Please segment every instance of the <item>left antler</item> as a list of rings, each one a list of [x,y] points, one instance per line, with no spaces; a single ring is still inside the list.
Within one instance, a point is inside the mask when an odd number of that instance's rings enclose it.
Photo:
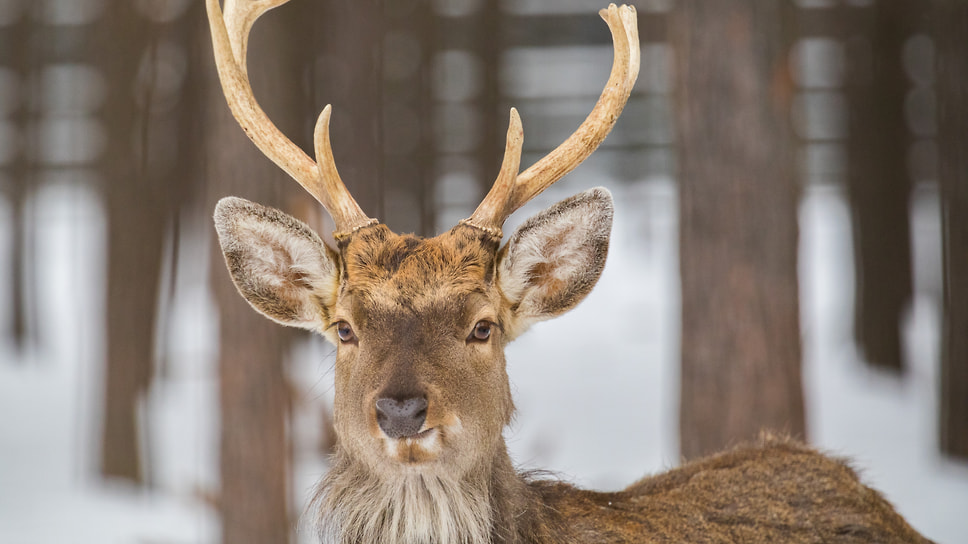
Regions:
[[[517,174],[520,162],[523,134],[520,118],[516,110],[512,109],[505,154],[500,173],[492,188],[470,218],[461,222],[500,236],[503,223],[516,210],[574,169],[598,147],[615,124],[627,101],[639,71],[640,55],[636,12],[634,7],[625,5],[618,7],[613,4],[599,12],[610,28],[614,47],[614,59],[609,79],[595,107],[578,129],[561,145],[523,172]]]
[[[344,235],[377,221],[366,216],[344,185],[335,166],[329,139],[329,123],[331,108],[328,104],[318,118],[314,133],[316,163],[274,125],[255,100],[247,74],[246,55],[249,32],[256,19],[268,10],[283,4],[289,0],[226,0],[224,17],[218,0],[207,0],[207,8],[218,72],[226,99],[234,116],[248,136],[266,156],[292,177],[322,204],[336,223],[334,236]]]

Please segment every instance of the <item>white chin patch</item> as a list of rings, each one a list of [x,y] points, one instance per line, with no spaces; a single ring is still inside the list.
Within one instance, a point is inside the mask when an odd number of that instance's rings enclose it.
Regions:
[[[434,428],[422,432],[414,437],[396,439],[384,438],[384,447],[387,457],[406,463],[421,463],[435,460],[441,453],[443,444],[438,430]]]
[[[418,447],[429,453],[433,453],[436,454],[440,452],[441,446],[440,434],[437,429],[430,429],[430,430],[417,437],[404,439],[407,445],[413,447]]]

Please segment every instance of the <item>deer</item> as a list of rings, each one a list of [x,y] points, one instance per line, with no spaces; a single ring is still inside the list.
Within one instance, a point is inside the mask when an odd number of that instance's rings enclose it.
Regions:
[[[771,435],[639,480],[620,492],[591,492],[540,474],[516,470],[502,435],[515,413],[503,349],[533,324],[565,313],[581,302],[600,278],[608,251],[614,203],[606,188],[593,188],[563,200],[527,219],[502,246],[503,225],[510,215],[572,170],[598,147],[617,121],[637,78],[640,56],[635,8],[612,5],[600,12],[612,35],[614,60],[605,88],[586,120],[558,147],[524,171],[520,170],[523,134],[520,116],[511,108],[504,157],[494,184],[475,211],[448,231],[431,238],[396,233],[363,212],[342,181],[334,163],[329,134],[330,105],[320,113],[314,131],[315,161],[277,129],[258,105],[248,81],[246,55],[248,32],[261,14],[289,0],[225,0],[206,0],[216,64],[225,97],[236,120],[264,155],[293,178],[322,205],[334,221],[333,248],[298,218],[238,197],[225,197],[215,206],[214,221],[226,265],[237,290],[254,309],[275,322],[319,333],[336,347],[334,370],[334,416],[337,447],[310,503],[309,514],[319,540],[326,543],[437,544],[742,542],[747,543],[926,543],[881,494],[862,483],[848,462],[819,452],[792,438]]]

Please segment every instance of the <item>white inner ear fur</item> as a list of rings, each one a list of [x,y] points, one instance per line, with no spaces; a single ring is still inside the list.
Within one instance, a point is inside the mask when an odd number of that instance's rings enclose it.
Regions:
[[[605,263],[613,213],[612,195],[602,188],[596,188],[579,194],[560,202],[527,220],[515,233],[507,245],[498,266],[498,286],[510,303],[512,311],[511,338],[520,334],[535,322],[556,316],[569,310],[579,303],[597,282]]]
[[[282,324],[320,331],[326,326],[328,309],[334,305],[338,286],[338,269],[335,256],[309,227],[292,217],[279,211],[237,198],[230,197],[220,201],[215,213],[216,227],[227,265],[237,288],[243,296],[257,311]]]

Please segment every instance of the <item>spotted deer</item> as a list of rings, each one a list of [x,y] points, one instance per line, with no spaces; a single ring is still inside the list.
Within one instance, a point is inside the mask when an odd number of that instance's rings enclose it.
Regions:
[[[514,411],[503,348],[535,322],[562,314],[577,305],[596,284],[606,261],[613,213],[612,198],[606,189],[592,189],[564,200],[530,218],[501,245],[503,223],[517,209],[569,172],[594,151],[611,129],[627,101],[639,69],[639,45],[635,8],[612,5],[600,12],[612,34],[615,60],[603,93],[589,116],[564,143],[522,173],[519,168],[523,135],[520,118],[512,108],[504,159],[493,187],[470,217],[432,239],[396,234],[362,211],[339,178],[330,147],[329,105],[321,112],[314,132],[315,162],[280,132],[259,108],[248,82],[245,63],[248,31],[262,13],[288,0],[226,0],[224,15],[217,0],[206,0],[218,71],[231,112],[258,147],[321,203],[335,222],[333,249],[306,225],[283,212],[231,196],[218,202],[215,226],[232,280],[252,307],[277,323],[317,331],[335,345],[335,427],[339,445],[313,499],[313,521],[321,541],[329,543],[432,543],[861,542],[929,542],[912,529],[877,492],[863,485],[850,467],[792,440],[768,437],[639,481],[620,492],[597,493],[514,469],[502,434]]]

